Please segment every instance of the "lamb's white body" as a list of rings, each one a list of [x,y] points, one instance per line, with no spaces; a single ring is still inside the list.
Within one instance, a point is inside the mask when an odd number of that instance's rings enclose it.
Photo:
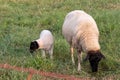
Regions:
[[[62,29],[62,33],[69,44],[70,44],[71,48],[71,52],[72,62],[75,63],[74,61],[73,52],[73,48],[76,48],[78,52],[78,54],[80,50],[81,51],[82,51],[86,53],[91,50],[94,50],[95,51],[100,49],[100,46],[98,41],[99,33],[96,23],[92,17],[83,11],[79,10],[74,10],[76,11],[73,11],[69,13],[66,15]],[[78,71],[82,70],[81,69],[80,64],[80,55],[79,53],[78,55]]]
[[[53,58],[53,53],[54,39],[52,33],[48,30],[43,30],[40,34],[40,38],[36,40],[39,46],[39,49],[42,49],[42,56],[45,57],[45,53],[48,52],[50,56],[50,58]]]

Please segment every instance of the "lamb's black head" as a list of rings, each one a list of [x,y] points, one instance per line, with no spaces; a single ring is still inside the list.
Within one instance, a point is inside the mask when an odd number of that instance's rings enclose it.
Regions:
[[[103,58],[105,58],[103,54],[99,51],[89,51],[88,53],[88,57],[92,70],[92,72],[97,72],[98,71],[98,67],[99,61]]]
[[[32,54],[37,48],[38,50],[39,46],[37,42],[36,41],[32,41],[34,42],[31,42],[30,47],[30,49],[29,49]]]

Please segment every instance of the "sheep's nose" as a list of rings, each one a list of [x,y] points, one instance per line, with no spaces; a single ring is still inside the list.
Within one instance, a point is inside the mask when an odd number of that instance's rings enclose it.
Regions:
[[[33,53],[35,51],[31,50],[30,49],[30,53]]]

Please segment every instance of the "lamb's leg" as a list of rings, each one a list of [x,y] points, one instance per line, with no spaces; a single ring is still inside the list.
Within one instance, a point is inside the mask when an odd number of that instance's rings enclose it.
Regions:
[[[75,66],[74,55],[74,50],[72,46],[71,45],[70,50],[72,62]]]
[[[53,59],[53,45],[49,51],[50,59]]]
[[[42,50],[42,57],[45,58],[46,58],[45,51],[46,50]]]
[[[78,56],[78,71],[81,71],[81,63],[80,65],[81,59],[81,50],[77,50]]]

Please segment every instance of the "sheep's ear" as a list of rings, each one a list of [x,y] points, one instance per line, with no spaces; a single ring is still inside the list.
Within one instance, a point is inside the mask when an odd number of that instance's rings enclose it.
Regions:
[[[96,55],[97,58],[102,59],[102,58],[105,59],[105,56],[100,52],[102,51],[97,50],[99,51],[89,51],[87,55],[87,59],[91,58],[91,59],[95,57],[90,58],[92,57],[90,56]]]
[[[87,55],[84,59],[83,61],[87,61],[89,59],[89,55],[87,53]]]
[[[101,58],[105,59],[105,57],[100,51],[99,53]]]

